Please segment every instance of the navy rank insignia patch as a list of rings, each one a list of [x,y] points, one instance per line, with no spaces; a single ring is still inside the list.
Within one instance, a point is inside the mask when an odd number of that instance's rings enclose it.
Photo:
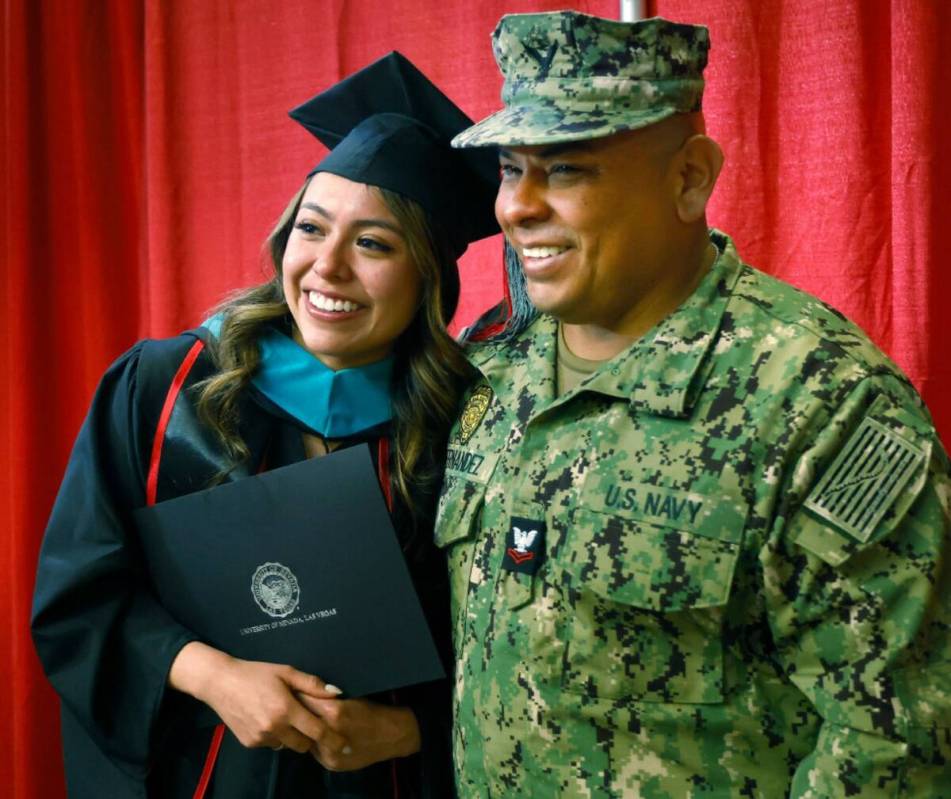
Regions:
[[[475,390],[466,403],[460,418],[460,431],[459,436],[461,443],[467,443],[481,422],[489,406],[493,392],[488,385],[481,385]]]
[[[544,555],[544,544],[546,528],[546,524],[542,521],[513,516],[506,538],[506,548],[503,558],[502,567],[507,570],[533,575],[537,570]]]
[[[813,513],[840,528],[862,543],[867,542],[910,478],[916,473],[925,457],[925,453],[897,433],[871,418],[866,417],[844,446],[803,505]]]

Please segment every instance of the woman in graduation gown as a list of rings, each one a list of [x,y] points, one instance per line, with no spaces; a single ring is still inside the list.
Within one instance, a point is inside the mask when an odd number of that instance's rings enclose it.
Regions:
[[[456,259],[471,241],[496,232],[492,212],[497,169],[493,154],[451,150],[449,140],[472,122],[402,56],[391,54],[290,112],[331,149],[287,207],[269,241],[275,277],[228,300],[204,326],[168,340],[142,340],[116,362],[103,377],[72,454],[44,539],[38,568],[32,627],[37,652],[62,701],[62,733],[70,797],[203,797],[218,799],[250,797],[445,797],[453,795],[449,749],[449,688],[446,681],[406,688],[385,697],[346,699],[332,686],[289,666],[239,660],[204,643],[172,617],[151,592],[131,517],[134,509],[355,444],[369,443],[414,582],[438,644],[448,644],[444,565],[430,546],[432,517],[446,435],[468,367],[445,328],[459,296]]]

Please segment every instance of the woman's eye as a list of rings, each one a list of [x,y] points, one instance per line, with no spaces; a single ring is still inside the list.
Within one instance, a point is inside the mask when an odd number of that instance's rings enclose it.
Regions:
[[[318,226],[311,222],[302,220],[297,222],[294,227],[306,235],[314,235],[320,233],[321,229]]]
[[[369,249],[377,252],[386,253],[391,252],[393,248],[390,245],[375,239],[367,237],[361,237],[357,239],[357,245],[362,248]]]

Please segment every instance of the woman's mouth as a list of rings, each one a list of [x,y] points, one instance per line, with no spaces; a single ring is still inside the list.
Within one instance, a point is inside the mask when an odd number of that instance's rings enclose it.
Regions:
[[[331,313],[347,313],[355,311],[363,306],[349,300],[329,297],[316,290],[312,290],[307,293],[309,303],[315,308],[321,311]]]

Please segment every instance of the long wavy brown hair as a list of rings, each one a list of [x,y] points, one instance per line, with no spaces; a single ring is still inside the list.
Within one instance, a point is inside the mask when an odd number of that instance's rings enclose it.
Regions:
[[[412,260],[421,274],[422,296],[416,315],[394,344],[395,365],[392,389],[393,429],[390,469],[392,488],[408,513],[414,533],[431,523],[432,506],[442,475],[445,445],[463,387],[472,369],[446,327],[457,305],[459,286],[455,258],[447,238],[417,203],[385,189],[374,187],[400,225]],[[283,294],[282,267],[284,252],[310,178],[289,203],[266,242],[275,276],[268,282],[236,293],[215,310],[223,316],[219,337],[209,348],[219,370],[197,386],[199,413],[223,444],[236,466],[249,457],[249,450],[238,432],[240,399],[259,365],[258,336],[263,326],[270,324],[294,325]]]

